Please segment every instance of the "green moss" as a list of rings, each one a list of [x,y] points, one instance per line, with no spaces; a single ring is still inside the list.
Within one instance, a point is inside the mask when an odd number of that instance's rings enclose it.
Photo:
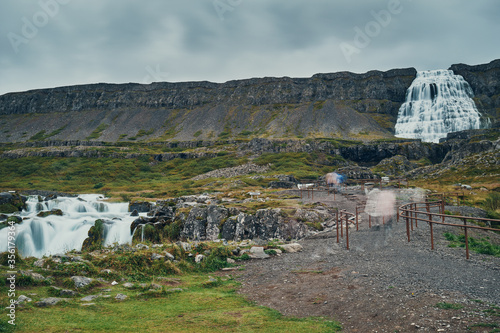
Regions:
[[[86,138],[88,140],[97,139],[101,136],[103,131],[107,129],[109,126],[109,125],[102,123]]]
[[[314,110],[319,110],[323,108],[325,103],[325,101],[316,101],[318,102],[314,102],[313,107]]]
[[[103,247],[104,237],[103,239],[104,231],[104,223],[101,219],[97,219],[99,220],[96,220],[94,226],[92,226],[88,232],[88,238],[85,239],[82,246],[82,250],[91,251],[98,250],[96,249],[101,249]]]
[[[1,204],[0,207],[0,213],[9,214],[16,213],[14,212],[19,212],[19,210],[16,206],[9,204]]]

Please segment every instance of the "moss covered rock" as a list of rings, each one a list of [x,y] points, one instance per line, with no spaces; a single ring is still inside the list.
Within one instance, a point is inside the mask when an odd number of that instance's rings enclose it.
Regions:
[[[0,213],[10,214],[21,211],[26,208],[26,203],[27,199],[19,194],[15,193],[9,193],[5,192],[0,194]]]
[[[63,214],[62,210],[58,209],[54,209],[50,211],[43,211],[38,213],[37,216],[40,217],[46,217],[51,215],[62,216]]]
[[[100,219],[95,221],[95,225],[91,227],[88,233],[88,237],[84,241],[82,246],[82,250],[91,251],[97,250],[103,248],[104,238],[104,221]]]

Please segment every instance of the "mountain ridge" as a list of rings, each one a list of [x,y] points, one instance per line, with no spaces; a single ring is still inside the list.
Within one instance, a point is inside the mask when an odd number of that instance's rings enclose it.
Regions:
[[[136,83],[116,84],[101,83],[32,90],[5,94],[0,96],[0,124],[1,142],[20,142],[46,140],[97,140],[113,142],[122,141],[214,140],[232,138],[288,138],[325,137],[364,140],[392,137],[394,126],[399,108],[404,101],[406,91],[417,74],[413,67],[386,71],[371,71],[359,74],[349,72],[321,73],[308,78],[272,77],[254,78],[216,83],[205,81],[197,81],[173,83],[161,82],[144,85]],[[451,67],[468,79],[477,94],[475,101],[481,111],[493,119],[498,119],[500,101],[498,97],[500,69],[500,59],[489,64],[472,66],[460,64]],[[493,81],[494,88],[487,87]]]

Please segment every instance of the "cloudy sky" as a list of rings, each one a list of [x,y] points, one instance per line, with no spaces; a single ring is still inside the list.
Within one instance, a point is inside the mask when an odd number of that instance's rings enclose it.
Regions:
[[[271,0],[0,0],[0,94],[31,89],[100,82],[119,83],[131,82],[148,83],[155,81],[206,81],[221,82],[237,79],[270,76],[308,77],[316,73],[347,71],[361,73],[372,69],[385,70],[393,68],[414,67],[420,70],[446,68],[455,63],[479,64],[500,58],[500,1],[493,0]]]

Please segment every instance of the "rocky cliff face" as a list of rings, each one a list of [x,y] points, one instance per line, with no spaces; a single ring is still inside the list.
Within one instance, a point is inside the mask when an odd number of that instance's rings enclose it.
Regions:
[[[231,81],[221,84],[206,82],[156,83],[147,85],[137,84],[101,84],[74,86],[7,94],[0,97],[0,114],[15,114],[81,111],[143,108],[148,109],[181,109],[220,104],[261,106],[272,104],[295,104],[333,99],[334,100],[356,100],[367,99],[403,102],[406,88],[416,75],[415,69],[396,69],[385,72],[373,71],[363,74],[344,72],[328,74],[317,74],[310,78],[265,78]]]
[[[452,65],[450,68],[456,74],[463,76],[466,81],[471,85],[475,95],[475,101],[479,111],[490,116],[493,123],[499,122],[500,116],[500,58],[487,64],[472,66],[461,64]]]
[[[265,137],[269,138],[326,137],[368,139],[391,137],[399,108],[404,101],[406,92],[416,75],[414,68],[385,71],[372,71],[362,74],[344,72],[325,74],[317,74],[309,78],[260,78],[232,81],[224,83],[198,82],[138,84],[98,84],[63,87],[7,94],[0,96],[0,142],[12,142],[58,140],[86,140],[111,142],[135,140],[182,141]],[[476,95],[475,101],[481,113],[489,115],[493,122],[500,117],[500,59],[487,64],[474,66],[461,64],[450,66],[454,72],[463,76],[471,85]]]
[[[138,140],[155,138],[183,140],[265,136],[269,137],[346,136],[362,132],[373,133],[379,136],[389,136],[396,118],[399,107],[404,100],[406,90],[416,75],[415,68],[390,70],[386,72],[374,71],[363,74],[347,73],[317,74],[310,78],[264,78],[233,81],[221,84],[206,82],[135,84],[100,84],[65,87],[7,94],[0,97],[0,129],[7,134],[1,141],[17,141],[57,139],[72,140],[99,139],[103,141],[116,141],[130,138]]]

